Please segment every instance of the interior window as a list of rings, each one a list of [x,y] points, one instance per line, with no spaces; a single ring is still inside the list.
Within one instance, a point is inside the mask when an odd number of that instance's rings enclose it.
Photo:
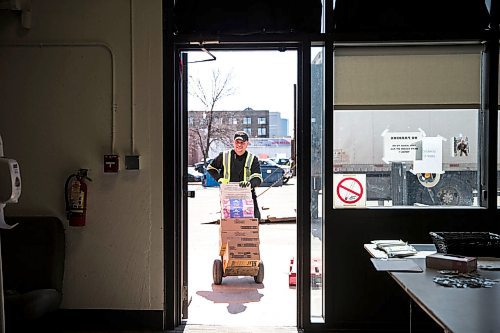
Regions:
[[[465,46],[440,46],[336,48],[334,58],[334,124],[333,207],[338,208],[351,208],[409,206],[441,207],[446,206],[478,206],[479,174],[479,151],[478,147],[480,107],[480,83],[481,45]]]
[[[334,171],[335,207],[406,206],[478,206],[478,110],[445,109],[447,110],[414,110],[337,110],[334,114],[335,133],[334,138]]]

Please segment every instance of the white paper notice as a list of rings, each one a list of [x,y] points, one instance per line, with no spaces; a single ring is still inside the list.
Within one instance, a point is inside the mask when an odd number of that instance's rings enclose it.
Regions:
[[[444,173],[442,169],[442,157],[443,153],[442,148],[443,137],[423,137],[421,143],[421,156],[417,156],[420,158],[415,160],[411,172],[415,174],[418,173],[433,173],[440,174]]]
[[[421,140],[423,135],[423,132],[387,132],[382,133],[384,145],[384,154],[383,161],[386,163],[394,162],[415,161],[416,153],[418,149],[417,142]]]

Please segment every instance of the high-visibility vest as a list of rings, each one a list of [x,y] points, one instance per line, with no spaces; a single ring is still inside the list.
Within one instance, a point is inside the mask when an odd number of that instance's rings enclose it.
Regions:
[[[248,181],[253,178],[261,176],[260,174],[258,175],[251,174],[251,167],[253,162],[254,156],[254,155],[247,151],[247,155],[244,166],[243,179],[243,181]],[[223,152],[223,161],[224,173],[223,178],[227,180],[228,183],[230,181],[231,163],[231,150]]]

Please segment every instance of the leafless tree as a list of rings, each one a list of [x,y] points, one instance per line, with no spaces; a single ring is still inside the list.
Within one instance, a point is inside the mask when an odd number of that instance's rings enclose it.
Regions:
[[[232,142],[231,137],[236,129],[236,125],[232,122],[235,118],[235,114],[227,111],[222,112],[215,109],[224,98],[235,94],[235,88],[232,84],[232,72],[223,73],[218,69],[212,71],[210,78],[193,77],[189,76],[189,94],[198,100],[205,108],[199,112],[189,112],[193,123],[189,127],[189,133],[190,151],[200,150],[202,154],[204,163],[206,164],[211,146],[216,142],[221,142],[228,146]]]

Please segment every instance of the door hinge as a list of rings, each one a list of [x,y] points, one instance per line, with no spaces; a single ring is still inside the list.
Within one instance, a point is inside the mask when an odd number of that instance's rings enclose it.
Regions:
[[[187,286],[183,286],[182,289],[182,296],[181,294],[182,300],[187,300],[188,298],[188,288]]]
[[[181,297],[182,301],[181,300],[182,306],[182,310],[181,308],[182,315],[182,319],[188,319],[188,309],[191,300],[188,301],[188,288],[187,286],[183,286],[182,289],[182,293]]]

